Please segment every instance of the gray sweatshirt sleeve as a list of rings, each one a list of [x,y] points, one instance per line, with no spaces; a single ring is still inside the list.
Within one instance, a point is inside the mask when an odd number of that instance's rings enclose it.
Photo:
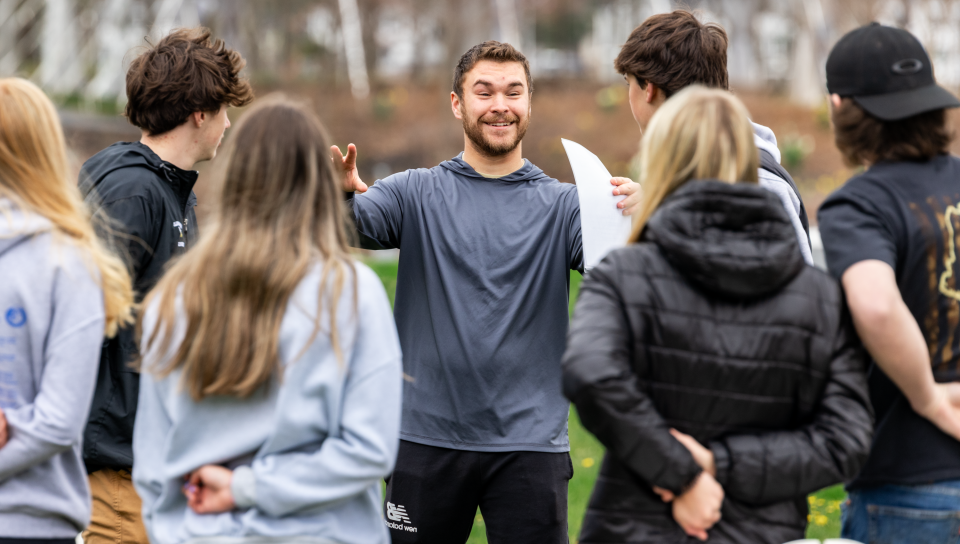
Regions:
[[[164,459],[164,442],[169,435],[171,427],[171,422],[162,403],[162,395],[157,384],[150,372],[143,372],[140,376],[140,383],[137,415],[134,428],[133,445],[135,462],[133,467],[132,478],[136,490],[142,501],[142,520],[149,538],[153,542],[157,541],[153,529],[154,513],[157,509],[164,485],[168,480],[163,473],[166,466]],[[148,337],[149,331],[144,327],[144,338]]]
[[[239,507],[255,507],[271,516],[280,517],[332,503],[357,495],[392,472],[399,444],[402,374],[399,342],[388,299],[382,286],[371,271],[358,266],[360,300],[358,333],[348,367],[340,422],[317,450],[273,454],[258,458],[248,467],[239,467],[234,473],[232,492]],[[305,398],[300,405],[302,421],[311,421],[310,410],[321,410],[320,404]],[[286,379],[300,379],[288,375]]]
[[[768,171],[759,169],[759,185],[774,193],[779,197],[796,232],[802,256],[805,262],[810,265],[814,265],[812,252],[808,238],[800,220],[800,201],[795,192],[786,181]]]
[[[351,199],[353,214],[361,245],[365,249],[391,249],[400,247],[403,212],[403,192],[410,175],[404,172],[379,180],[364,193],[353,195]]]
[[[40,340],[47,339],[43,353],[44,364],[37,394],[32,403],[4,412],[10,428],[10,439],[0,450],[0,482],[69,449],[81,439],[94,391],[104,330],[103,294],[99,285],[90,274],[88,263],[78,258],[74,252],[64,248],[55,257],[67,257],[56,273],[52,291],[53,309],[51,321],[45,335],[41,335]]]

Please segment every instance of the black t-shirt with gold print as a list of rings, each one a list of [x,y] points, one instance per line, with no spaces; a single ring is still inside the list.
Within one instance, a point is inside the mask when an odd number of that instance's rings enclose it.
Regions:
[[[850,266],[864,260],[884,261],[893,268],[902,297],[918,324],[927,342],[935,377],[938,382],[957,381],[960,355],[960,266],[957,247],[960,243],[960,157],[941,155],[925,162],[881,162],[852,178],[825,201],[817,214],[830,273],[839,279]],[[960,444],[913,411],[905,397],[873,362],[869,369],[869,381],[876,417],[874,443],[867,463],[849,487],[853,488],[890,484],[919,484],[960,478]]]

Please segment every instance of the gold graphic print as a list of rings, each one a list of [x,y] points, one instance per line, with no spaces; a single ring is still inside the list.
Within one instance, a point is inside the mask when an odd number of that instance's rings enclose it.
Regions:
[[[939,291],[944,295],[954,299],[960,301],[960,292],[952,288],[948,285],[949,281],[953,276],[953,267],[956,261],[956,249],[955,234],[953,224],[953,216],[960,217],[960,203],[946,208],[944,215],[944,223],[948,232],[947,241],[948,252],[944,257],[945,270],[941,275],[939,281]]]

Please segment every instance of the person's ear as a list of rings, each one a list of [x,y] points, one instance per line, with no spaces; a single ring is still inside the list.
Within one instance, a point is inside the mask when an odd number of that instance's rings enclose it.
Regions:
[[[659,96],[662,92],[653,82],[647,81],[646,89],[644,89],[645,95],[645,101],[649,104],[654,104],[658,100]]]
[[[841,98],[838,94],[834,93],[830,95],[830,101],[834,109],[838,108],[841,106],[842,100]]]
[[[462,120],[461,107],[461,103],[460,99],[455,92],[451,92],[451,107],[454,115],[458,120]]]
[[[191,113],[190,119],[193,121],[194,128],[201,128],[203,124],[206,119],[205,113],[201,111]]]

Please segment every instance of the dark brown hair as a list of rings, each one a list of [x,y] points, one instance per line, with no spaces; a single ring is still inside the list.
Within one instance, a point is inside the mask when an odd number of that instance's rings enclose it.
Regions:
[[[226,47],[221,39],[212,40],[210,31],[206,28],[176,29],[132,61],[126,75],[127,103],[125,113],[131,123],[152,135],[163,134],[182,124],[194,112],[217,112],[222,105],[241,106],[253,100],[253,92],[246,80],[238,76],[246,63],[239,53]]]
[[[528,59],[511,45],[491,40],[476,45],[463,54],[456,67],[453,82],[453,91],[462,101],[463,97],[463,78],[479,61],[486,60],[497,62],[518,62],[524,67],[529,92],[533,93],[533,84]]]
[[[835,142],[848,166],[856,166],[884,161],[926,161],[937,155],[946,153],[954,135],[947,125],[946,110],[940,109],[926,112],[900,120],[892,121],[883,121],[866,112],[850,98],[842,98],[841,105],[832,110],[831,116],[834,126]]]
[[[684,10],[676,10],[668,13],[654,15],[648,18],[632,32],[614,62],[616,71],[625,76],[633,75],[642,89],[648,81],[653,83],[669,97],[686,86],[696,84],[728,90],[727,57],[728,37],[722,26],[712,23],[704,24],[699,21],[694,13]]]

